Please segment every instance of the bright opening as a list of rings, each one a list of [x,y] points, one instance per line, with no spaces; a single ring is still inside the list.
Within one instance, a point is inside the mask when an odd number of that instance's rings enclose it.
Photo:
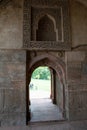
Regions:
[[[40,66],[42,67],[38,67],[37,70],[36,68],[32,74],[32,76],[31,81],[29,86],[30,90],[30,99],[41,98],[50,98],[51,92],[51,76],[50,71],[48,67],[46,67]]]

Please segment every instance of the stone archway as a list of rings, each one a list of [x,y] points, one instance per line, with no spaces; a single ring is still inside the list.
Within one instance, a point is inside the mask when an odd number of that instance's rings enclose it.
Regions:
[[[49,66],[47,67],[52,68],[53,72],[53,76],[55,76],[55,81],[54,86],[56,86],[56,87],[52,87],[54,88],[52,89],[56,92],[53,94],[58,96],[56,90],[58,89],[56,89],[57,87],[57,80],[58,78],[58,82],[59,81],[61,85],[60,85],[62,88],[62,90],[60,98],[61,98],[62,96],[62,100],[60,99],[60,101],[56,101],[59,102],[61,101],[60,106],[60,108],[63,114],[63,117],[66,113],[65,112],[65,87],[66,85],[65,80],[66,82],[65,73],[66,73],[65,70],[65,63],[61,60],[62,59],[55,56],[51,55],[53,54],[46,53],[44,53],[40,55],[37,55],[32,58],[27,59],[28,60],[30,59],[30,61],[27,66],[28,67],[28,71],[27,75],[28,77],[27,81],[28,79],[27,84],[27,94],[28,92],[27,96],[29,97],[28,88],[31,78],[31,76],[33,72],[37,67],[42,66]],[[27,108],[28,120],[30,119],[30,115],[29,106],[30,101],[27,100]],[[54,97],[56,98],[56,96]],[[56,100],[58,99],[54,99]]]

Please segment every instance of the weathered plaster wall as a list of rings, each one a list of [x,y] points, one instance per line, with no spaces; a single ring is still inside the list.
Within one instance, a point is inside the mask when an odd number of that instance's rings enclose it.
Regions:
[[[56,102],[61,111],[63,112],[63,87],[61,83],[58,78],[58,75],[56,75],[56,87],[55,85],[56,89]]]
[[[26,86],[25,87],[26,60],[25,51],[21,50],[9,50],[12,49],[21,49],[23,45],[23,0],[6,0],[3,2],[8,1],[6,4],[2,4],[3,6],[0,5],[0,49],[9,49],[7,50],[0,50],[0,124],[3,125],[24,125],[26,121],[26,90],[25,92]],[[66,52],[67,77],[67,85],[68,89],[67,96],[67,100],[69,101],[69,105],[68,102],[66,106],[67,108],[67,113],[69,113],[69,116],[68,116],[70,120],[83,119],[87,119],[87,54],[86,52],[82,52],[78,51],[80,52]],[[72,46],[74,47],[78,45],[80,45],[87,44],[87,7],[80,3],[75,1],[76,0],[71,1],[71,8],[70,6],[71,12],[71,16],[72,42]],[[38,52],[38,57],[42,54],[47,54],[44,52]],[[49,52],[53,55],[54,55],[55,52]],[[63,62],[66,59],[62,58]],[[58,55],[56,52],[55,56]],[[32,56],[33,58],[33,54],[32,52]]]
[[[23,43],[23,0],[19,1],[21,0],[13,0],[9,1],[5,0],[6,1],[2,1],[5,3],[0,3],[0,48],[7,48],[5,49],[14,48],[21,48]]]
[[[26,123],[26,83],[25,79],[26,71],[26,55],[25,51],[9,50],[0,50],[0,124],[1,126],[10,125],[25,125]]]
[[[67,80],[68,90],[69,108],[68,107],[69,114],[69,119],[71,120],[86,119],[87,119],[87,52],[83,52],[77,51],[79,52],[68,52],[66,53],[67,61]]]
[[[0,5],[0,48],[22,48],[23,44],[23,1],[25,0],[12,0],[8,2],[6,3],[8,4],[2,4],[3,6]],[[72,45],[73,47],[79,45],[83,44],[87,44],[87,35],[86,37],[87,31],[87,6],[85,6],[82,4],[74,0],[72,1],[71,2],[70,6],[71,12],[70,10],[71,14],[71,23],[72,37],[71,35],[72,39]]]
[[[84,5],[80,3],[75,1],[76,0],[72,0],[70,5],[71,7],[70,6],[71,10],[71,24],[72,38],[72,46],[75,47],[75,46],[87,44],[87,6]]]

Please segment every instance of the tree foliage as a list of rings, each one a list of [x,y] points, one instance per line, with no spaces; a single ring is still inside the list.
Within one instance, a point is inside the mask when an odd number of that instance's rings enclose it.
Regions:
[[[51,76],[50,75],[50,69],[49,71],[48,67],[39,67],[36,69],[35,70],[32,75],[32,78],[35,79],[42,79],[49,80]]]

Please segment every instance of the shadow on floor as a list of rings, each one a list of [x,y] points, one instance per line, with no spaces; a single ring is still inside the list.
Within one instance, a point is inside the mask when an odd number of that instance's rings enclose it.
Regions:
[[[31,99],[31,107],[30,105],[31,113],[31,118],[30,122],[42,122],[51,121],[55,121],[64,120],[64,119],[61,112],[60,111],[58,107],[58,106],[53,104],[50,98],[44,98],[38,99],[39,98],[35,99]]]

